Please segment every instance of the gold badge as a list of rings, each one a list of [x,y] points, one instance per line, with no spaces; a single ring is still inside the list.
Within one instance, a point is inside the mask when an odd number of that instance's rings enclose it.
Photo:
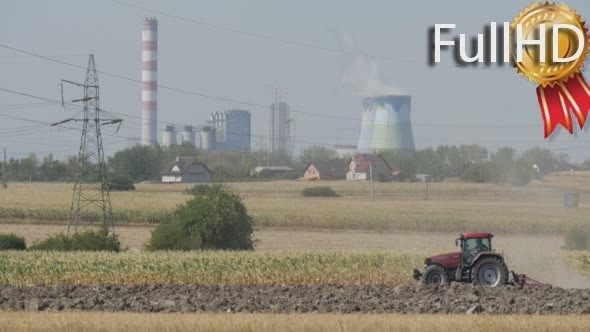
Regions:
[[[518,73],[539,85],[537,93],[545,125],[545,137],[550,136],[558,125],[562,125],[572,134],[573,128],[570,110],[573,111],[582,129],[587,119],[590,106],[590,88],[580,73],[588,54],[589,36],[583,20],[574,10],[563,4],[559,5],[539,2],[532,5],[519,14],[511,26],[511,36],[520,36],[521,40],[525,40],[522,45],[516,45],[511,54],[512,63]],[[536,45],[534,41],[543,42]]]

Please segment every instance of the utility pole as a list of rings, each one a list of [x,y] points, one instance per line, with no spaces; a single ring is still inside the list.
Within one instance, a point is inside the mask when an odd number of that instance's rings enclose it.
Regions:
[[[371,161],[369,166],[370,182],[370,193],[371,203],[374,203],[374,196],[373,179],[373,170],[372,161]]]
[[[98,209],[101,221],[100,225],[96,225],[98,229],[106,234],[114,235],[114,226],[103,146],[101,131],[102,125],[121,124],[122,120],[110,118],[102,115],[103,111],[99,107],[99,86],[94,57],[91,53],[89,59],[85,82],[84,84],[62,80],[62,82],[73,84],[84,89],[84,97],[71,102],[83,102],[83,118],[79,119],[70,118],[53,124],[54,126],[71,121],[83,123],[83,127],[78,157],[76,161],[75,173],[75,183],[69,221],[68,230],[76,233],[79,226],[95,226],[94,224],[82,225],[81,215],[83,210],[90,207]]]
[[[6,189],[7,189],[8,185],[7,184],[7,158],[6,149],[5,147],[3,148],[4,152],[4,161],[2,170],[3,178],[3,188]]]

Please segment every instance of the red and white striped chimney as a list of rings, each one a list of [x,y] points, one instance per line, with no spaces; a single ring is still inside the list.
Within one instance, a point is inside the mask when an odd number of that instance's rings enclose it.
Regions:
[[[149,146],[156,146],[157,142],[157,47],[157,20],[154,18],[145,18],[143,22],[142,41],[142,123],[142,145]]]

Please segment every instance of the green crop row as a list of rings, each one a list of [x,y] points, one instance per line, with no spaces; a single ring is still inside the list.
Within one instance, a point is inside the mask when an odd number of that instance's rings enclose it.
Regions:
[[[137,254],[131,253],[61,252],[2,252],[0,256],[0,284],[83,284],[106,283],[185,283],[230,285],[251,284],[275,284],[279,285],[310,284],[394,285],[412,282],[411,275],[412,268],[420,268],[426,253],[414,252],[387,253],[275,253],[237,252],[162,252]]]
[[[0,219],[13,220],[27,220],[51,222],[64,222],[70,219],[70,210],[66,209],[38,208],[10,208],[0,207]],[[131,210],[113,210],[113,217],[116,223],[139,223],[156,224],[170,219],[172,215],[172,211],[153,211]],[[87,210],[81,212],[81,221],[96,221],[101,219],[101,215],[99,211]]]

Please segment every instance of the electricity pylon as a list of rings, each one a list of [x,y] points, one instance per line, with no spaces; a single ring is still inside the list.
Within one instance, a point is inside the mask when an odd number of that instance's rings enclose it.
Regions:
[[[119,124],[123,121],[119,119],[108,118],[99,107],[99,83],[93,54],[90,54],[85,83],[83,84],[62,80],[62,87],[64,82],[76,85],[84,88],[84,98],[72,102],[84,102],[82,119],[71,118],[52,125],[59,125],[71,121],[82,122],[83,126],[78,157],[76,161],[75,176],[75,183],[68,228],[68,232],[77,232],[79,227],[97,227],[106,234],[114,235],[114,224],[107,175],[101,132],[101,125]],[[82,211],[92,207],[98,210],[101,219],[99,226],[91,222],[86,223],[81,220]]]

